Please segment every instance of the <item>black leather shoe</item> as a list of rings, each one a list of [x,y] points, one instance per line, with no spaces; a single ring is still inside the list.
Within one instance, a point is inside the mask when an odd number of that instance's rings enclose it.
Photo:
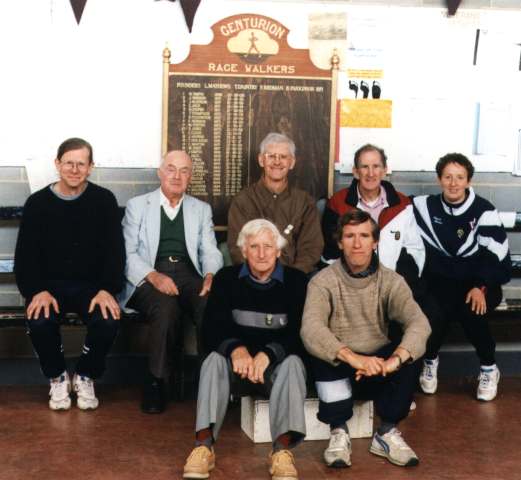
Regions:
[[[158,414],[164,412],[166,405],[166,400],[165,389],[163,380],[154,378],[155,379],[148,379],[144,386],[143,393],[143,397],[141,405],[141,409],[144,413],[153,414]]]

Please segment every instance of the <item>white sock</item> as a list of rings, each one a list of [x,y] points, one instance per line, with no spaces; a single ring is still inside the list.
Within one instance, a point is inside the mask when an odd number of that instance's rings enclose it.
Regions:
[[[481,365],[480,367],[481,371],[487,372],[491,372],[496,370],[498,369],[496,364],[491,364],[493,365],[486,365],[488,366]]]

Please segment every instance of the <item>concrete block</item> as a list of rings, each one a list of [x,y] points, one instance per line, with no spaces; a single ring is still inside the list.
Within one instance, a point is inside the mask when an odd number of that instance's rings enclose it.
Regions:
[[[121,183],[99,182],[99,185],[110,190],[115,196],[119,205],[122,206],[126,205],[127,201],[135,196],[136,196],[134,185],[130,183]]]
[[[97,170],[99,181],[104,182],[127,182],[131,183],[138,182],[158,182],[157,169],[125,168],[98,168]]]
[[[422,185],[420,184],[402,184],[398,182],[396,183],[392,182],[397,191],[409,196],[411,195],[418,196],[423,194]]]
[[[0,206],[19,206],[24,205],[26,200],[30,194],[29,186],[28,183],[20,182],[0,182]]]
[[[23,179],[22,173],[24,169],[20,167],[0,167],[0,177],[4,181],[22,181]]]
[[[485,185],[476,184],[472,183],[473,187],[476,194],[487,200],[492,201],[492,192],[496,187],[487,186]]]
[[[265,399],[256,398],[248,396],[241,398],[241,428],[248,437],[255,443],[263,443],[272,441],[270,432],[269,421],[269,401]],[[364,438],[371,437],[373,433],[373,401],[355,401],[354,412],[353,416],[348,423],[351,438]],[[307,434],[304,440],[327,440],[330,436],[329,426],[319,421],[316,417],[318,409],[318,398],[310,398],[305,400],[305,418]]]
[[[4,223],[0,228],[0,258],[13,258],[15,249],[16,241],[18,233],[18,225],[14,225],[10,223]]]
[[[517,300],[521,299],[521,279],[516,278],[511,280],[507,285],[503,286],[503,298],[511,300]]]
[[[510,173],[502,172],[475,172],[472,181],[474,185],[481,183],[492,184],[508,184],[517,185],[521,184],[521,178],[515,176]]]
[[[393,171],[392,174],[388,175],[387,179],[393,183],[393,184],[402,182],[403,183],[423,183],[428,182],[432,183],[436,182],[436,176],[435,172],[411,171]]]
[[[0,307],[19,307],[23,305],[23,299],[21,295],[17,291],[15,286],[14,291],[6,292],[0,292]]]
[[[509,247],[512,254],[521,254],[521,232],[512,232],[507,234],[509,243]]]
[[[135,191],[135,196],[140,195],[151,192],[159,188],[159,181],[155,182],[147,183],[137,183],[134,185]]]
[[[492,202],[497,209],[501,211],[521,211],[521,186],[500,186],[492,190],[491,199]]]
[[[422,194],[425,195],[439,194],[441,191],[439,185],[435,184],[423,184],[422,187]]]

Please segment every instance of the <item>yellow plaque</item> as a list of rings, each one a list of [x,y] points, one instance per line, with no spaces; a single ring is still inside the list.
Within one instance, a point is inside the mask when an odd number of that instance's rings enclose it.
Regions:
[[[392,128],[392,101],[388,100],[360,99],[361,100],[351,99],[342,99],[340,103],[340,127],[363,128]]]

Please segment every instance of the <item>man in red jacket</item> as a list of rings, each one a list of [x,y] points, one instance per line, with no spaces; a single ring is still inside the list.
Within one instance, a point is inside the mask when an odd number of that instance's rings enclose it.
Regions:
[[[322,221],[322,227],[325,244],[322,259],[325,263],[331,263],[341,255],[335,236],[338,219],[344,214],[357,208],[366,211],[379,226],[381,231],[378,249],[379,259],[383,265],[402,275],[414,292],[425,261],[425,249],[415,219],[411,202],[409,198],[396,190],[391,183],[384,180],[387,173],[387,158],[383,149],[367,143],[357,150],[354,157],[353,180],[349,188],[342,189],[334,194],[327,202]]]

